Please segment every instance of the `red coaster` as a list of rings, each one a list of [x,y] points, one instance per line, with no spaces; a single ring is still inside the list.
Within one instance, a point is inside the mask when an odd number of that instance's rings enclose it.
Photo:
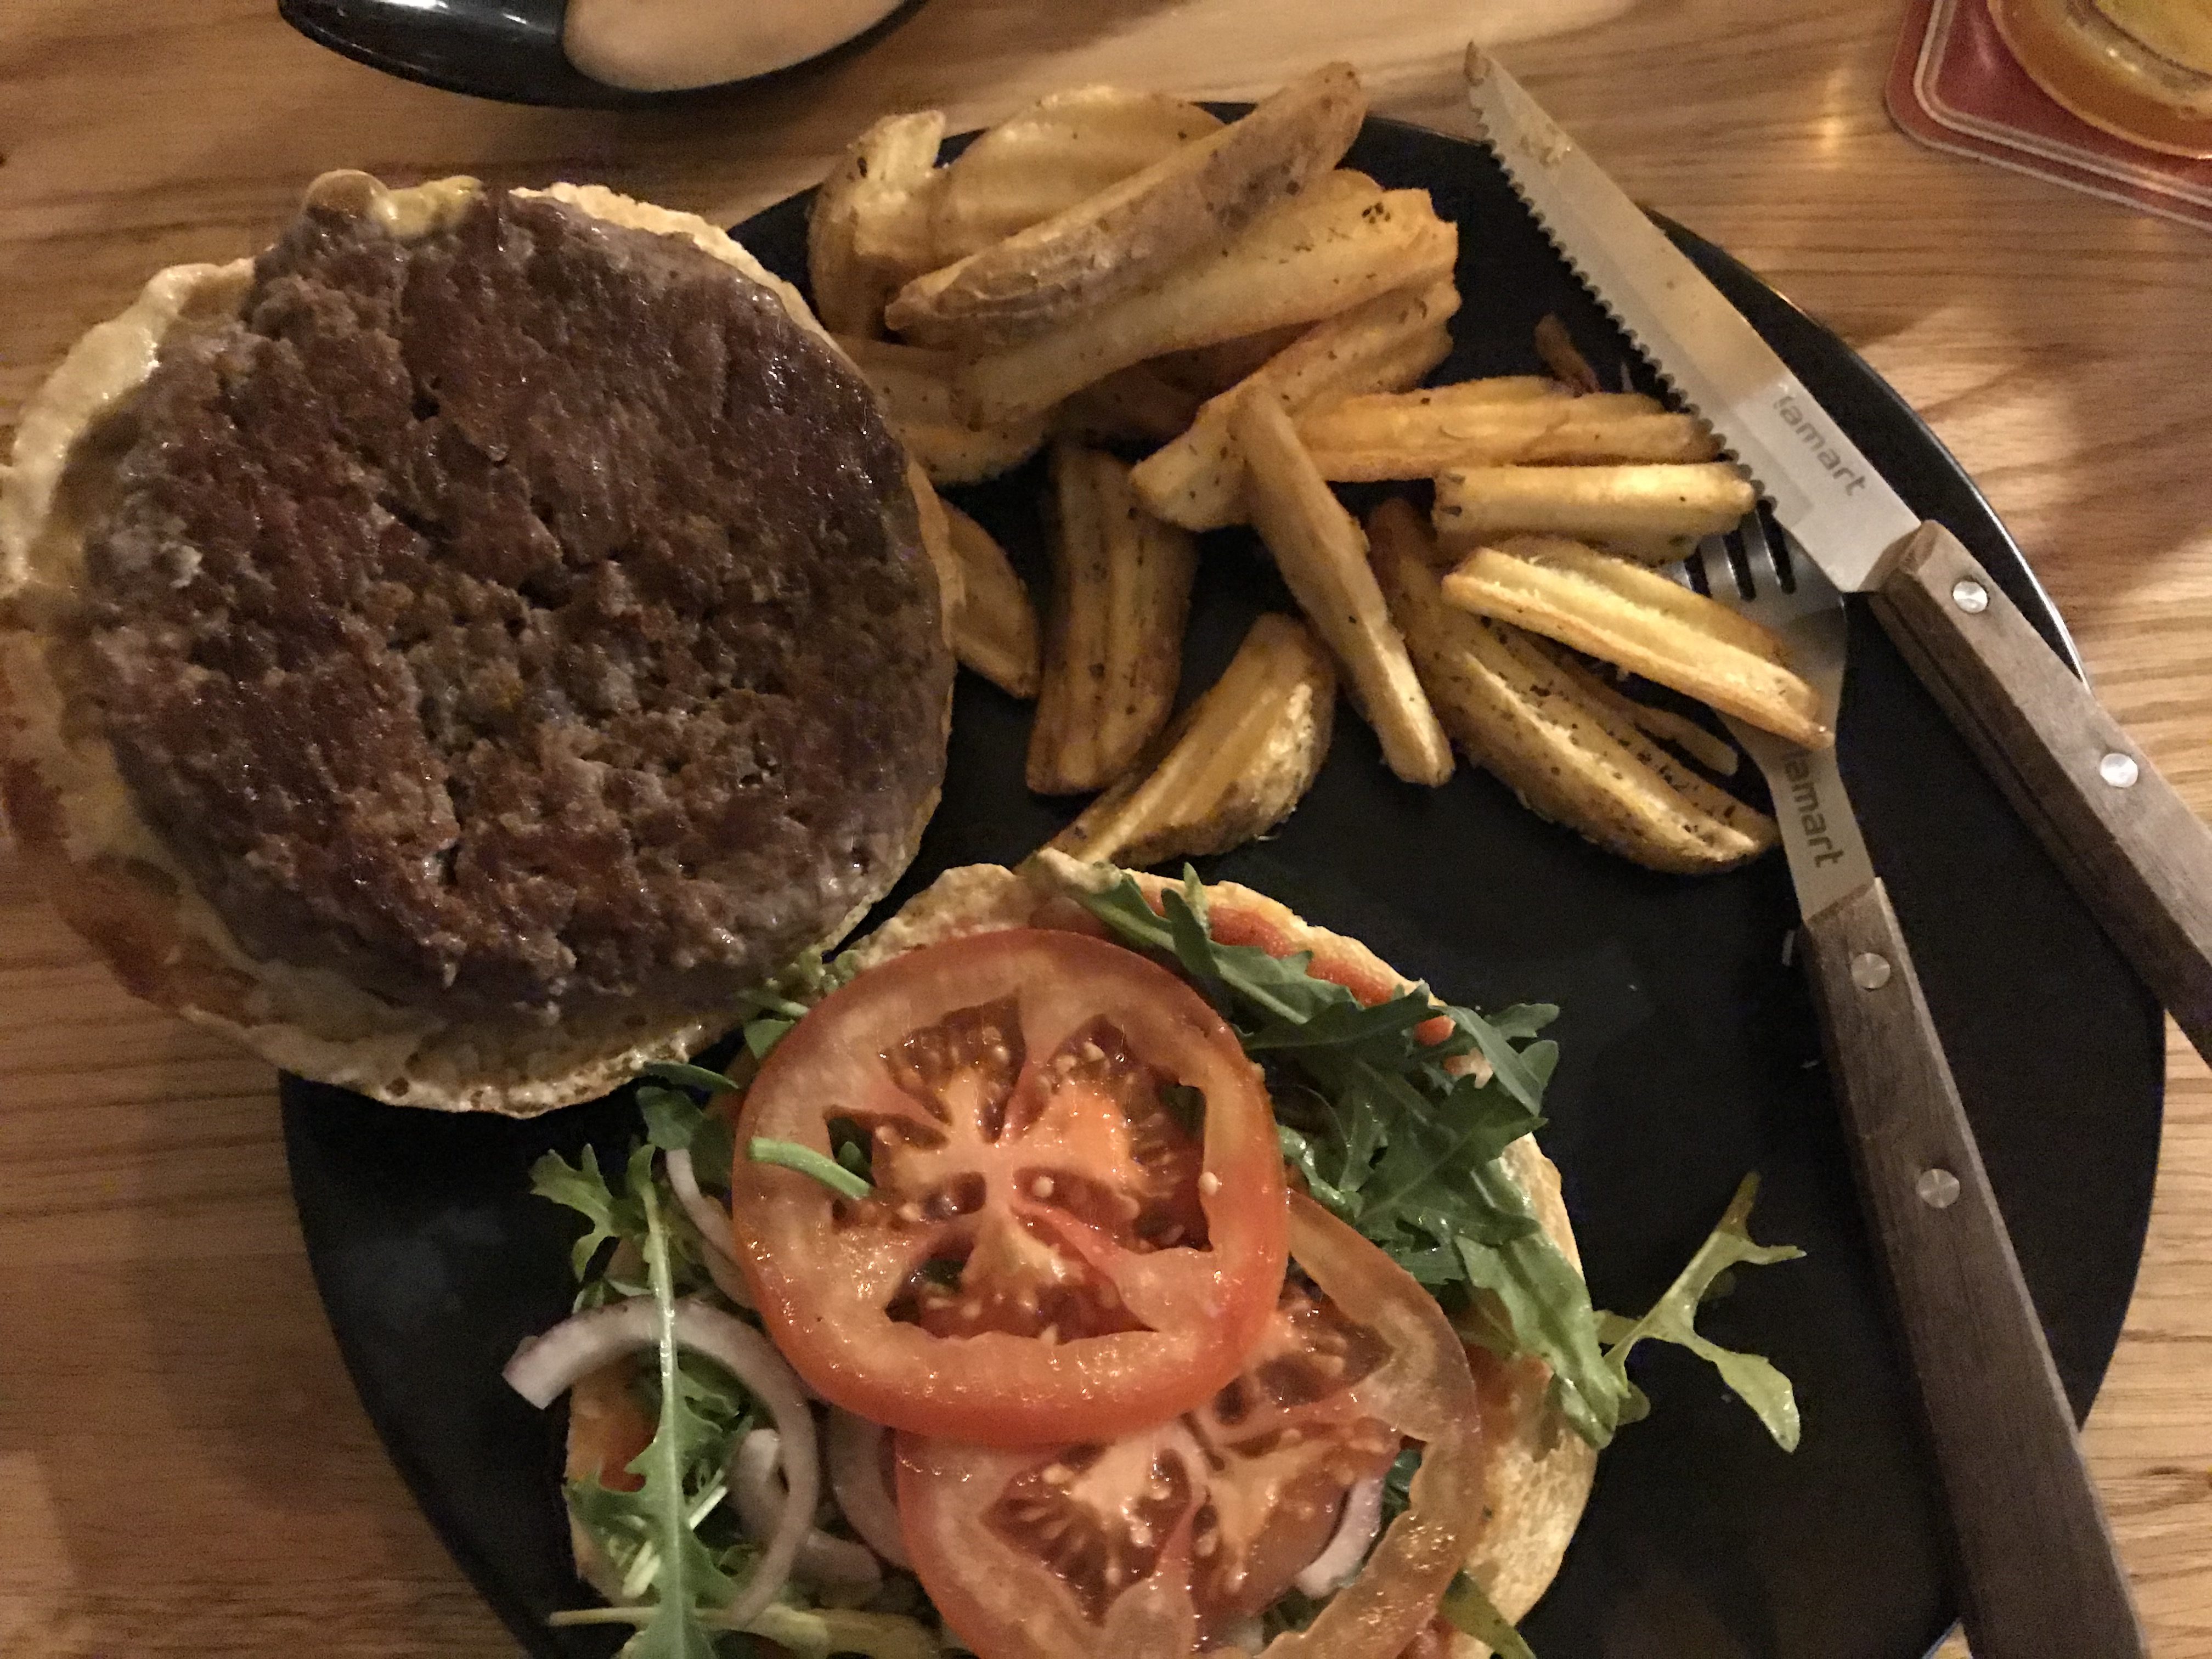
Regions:
[[[2138,148],[2083,122],[2045,95],[2013,58],[1990,19],[1984,0],[1909,0],[1906,23],[1886,91],[1888,109],[1901,129],[1932,148],[1983,159],[2168,218],[2212,229],[2212,161],[2170,156]]]

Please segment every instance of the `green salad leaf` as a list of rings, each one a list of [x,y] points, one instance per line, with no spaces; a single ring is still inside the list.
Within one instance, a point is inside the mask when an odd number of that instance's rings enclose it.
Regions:
[[[1469,1574],[1462,1571],[1457,1575],[1438,1607],[1441,1615],[1456,1629],[1489,1646],[1498,1659],[1535,1659],[1533,1651],[1512,1624],[1492,1604],[1481,1585]]]
[[[747,1156],[750,1160],[789,1169],[809,1176],[842,1196],[856,1200],[870,1198],[876,1190],[870,1181],[838,1160],[795,1141],[755,1136],[748,1143]]]
[[[705,1188],[726,1191],[734,1153],[734,1122],[729,1113],[708,1109],[679,1089],[643,1082],[635,1089],[650,1143],[664,1152],[689,1151],[692,1158],[695,1176]],[[739,1086],[723,1076],[696,1066],[668,1065],[647,1067],[647,1075],[665,1077],[686,1088],[703,1089],[712,1096],[736,1090]]]
[[[705,1092],[710,1095],[738,1091],[741,1087],[740,1083],[724,1073],[686,1062],[657,1061],[646,1065],[642,1075]]]
[[[825,963],[819,951],[811,950],[757,989],[738,999],[746,1050],[755,1060],[764,1060],[781,1038],[813,1005],[849,981],[859,969],[858,954],[848,951]]]
[[[557,1152],[547,1152],[534,1164],[530,1173],[532,1192],[582,1214],[592,1225],[573,1246],[570,1260],[573,1276],[584,1282],[601,1247],[611,1242],[641,1240],[646,1231],[642,1206],[634,1194],[639,1182],[651,1182],[652,1151],[643,1146],[633,1153],[620,1191],[611,1186],[601,1170],[595,1148],[586,1144],[574,1166],[568,1165]]]
[[[1621,1420],[1636,1421],[1649,1413],[1648,1401],[1626,1376],[1626,1361],[1638,1343],[1650,1340],[1677,1343],[1712,1364],[1730,1389],[1750,1407],[1781,1449],[1794,1451],[1799,1441],[1800,1422],[1792,1384],[1782,1371],[1762,1356],[1723,1348],[1701,1335],[1694,1327],[1698,1306],[1714,1294],[1720,1276],[1734,1267],[1770,1265],[1801,1258],[1804,1252],[1792,1246],[1760,1246],[1748,1237],[1748,1221],[1759,1182],[1754,1173],[1745,1177],[1714,1231],[1650,1311],[1633,1322],[1609,1314],[1599,1316],[1607,1343],[1606,1364],[1615,1372],[1629,1399]]]
[[[647,1521],[657,1559],[652,1576],[651,1615],[624,1650],[629,1659],[714,1659],[714,1635],[696,1618],[696,1607],[726,1605],[738,1588],[695,1530],[695,1512],[705,1501],[686,1479],[710,1449],[728,1443],[716,1433],[716,1425],[699,1409],[700,1395],[682,1369],[675,1332],[676,1296],[667,1231],[653,1188],[648,1182],[641,1193],[647,1231],[644,1251],[658,1321],[658,1371],[660,1395],[656,1432],[644,1451],[628,1467],[644,1481],[634,1498]]]
[[[545,1152],[530,1170],[532,1192],[582,1214],[590,1224],[571,1250],[571,1268],[580,1285],[574,1306],[579,1310],[650,1292],[642,1273],[647,1233],[644,1195],[651,1192],[658,1200],[678,1295],[690,1295],[712,1288],[697,1229],[678,1205],[658,1161],[658,1146],[650,1139],[635,1146],[620,1172],[604,1171],[594,1149],[586,1144],[573,1166],[555,1152]]]

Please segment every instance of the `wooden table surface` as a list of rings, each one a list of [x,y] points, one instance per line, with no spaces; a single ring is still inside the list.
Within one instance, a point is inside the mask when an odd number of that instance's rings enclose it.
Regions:
[[[155,266],[247,253],[270,237],[317,171],[360,166],[396,181],[464,171],[507,184],[592,179],[727,222],[818,175],[835,150],[878,112],[936,103],[968,125],[1058,86],[1099,79],[1211,95],[1247,95],[1331,55],[1358,61],[1382,110],[1450,126],[1458,46],[1469,33],[1510,45],[1506,60],[1638,196],[1721,242],[1844,335],[1927,416],[2018,534],[2074,629],[2105,698],[2202,813],[2212,805],[2212,502],[2200,435],[2212,422],[2212,242],[2201,234],[1907,142],[1882,112],[1880,89],[1900,23],[1896,0],[1779,7],[1759,0],[932,0],[872,52],[747,98],[628,116],[507,108],[404,85],[323,52],[283,27],[270,0],[8,0],[0,5],[0,433],[72,338],[122,307]],[[221,1042],[130,1000],[64,928],[0,842],[0,1656],[496,1655],[515,1650],[415,1511],[354,1399],[315,1298],[289,1198],[270,1071]],[[2212,1078],[2176,1039],[2158,1197],[2137,1294],[2087,1442],[2160,1656],[2212,1653]]]

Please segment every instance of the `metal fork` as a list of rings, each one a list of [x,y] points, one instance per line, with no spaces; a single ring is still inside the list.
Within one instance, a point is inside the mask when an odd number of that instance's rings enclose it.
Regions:
[[[1843,598],[1808,556],[1790,557],[1786,534],[1769,531],[1763,514],[1754,512],[1728,536],[1707,538],[1692,557],[1670,568],[1676,580],[1738,610],[1781,635],[1792,666],[1820,694],[1825,725],[1837,726],[1845,669],[1848,622]],[[1809,919],[1874,882],[1875,873],[1843,785],[1834,749],[1808,750],[1724,715],[1729,729],[1766,775],[1802,913]]]
[[[1765,773],[1804,917],[1803,952],[1863,1198],[1911,1359],[1945,1493],[1970,1634],[1994,1654],[2140,1655],[2147,1651],[2102,1509],[2081,1455],[2073,1419],[1885,888],[1874,872],[1832,749],[1809,751],[1724,715],[1729,728]],[[1843,599],[1808,556],[1794,556],[1788,537],[1754,513],[1729,537],[1710,538],[1668,574],[1779,634],[1793,665],[1820,694],[1828,726],[1836,730],[1844,678],[1847,616]]]

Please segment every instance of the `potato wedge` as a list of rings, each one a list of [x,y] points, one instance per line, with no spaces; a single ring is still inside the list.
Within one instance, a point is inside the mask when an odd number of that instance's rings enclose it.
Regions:
[[[1598,392],[1602,385],[1593,368],[1577,348],[1559,316],[1547,313],[1537,325],[1533,335],[1536,353],[1552,375],[1571,392],[1578,394]]]
[[[1740,767],[1740,753],[1729,742],[1679,714],[1632,699],[1566,650],[1545,644],[1544,647],[1558,664],[1561,673],[1580,701],[1594,708],[1619,717],[1653,737],[1674,746],[1706,769],[1725,776],[1733,776]]]
[[[1456,467],[1540,463],[1702,462],[1717,459],[1718,448],[1704,425],[1687,415],[1623,410],[1614,400],[1630,394],[1473,404],[1449,398],[1419,402],[1419,393],[1355,398],[1306,411],[1298,422],[1301,437],[1328,478],[1340,482],[1432,477]]]
[[[1366,538],[1300,447],[1288,413],[1267,397],[1243,399],[1231,420],[1231,432],[1249,469],[1253,520],[1293,596],[1341,665],[1358,708],[1375,730],[1392,772],[1409,782],[1442,784],[1454,767],[1449,744],[1424,692],[1368,562]]]
[[[1054,586],[1047,622],[1042,678],[1025,770],[1029,788],[1047,795],[1103,788],[1126,773],[1170,717],[1180,675],[1184,628],[1198,554],[1191,536],[1146,514],[1127,482],[1127,468],[1110,455],[1062,442],[1053,450],[1052,544]]]
[[[1245,466],[1228,430],[1237,403],[1246,395],[1267,395],[1293,414],[1320,400],[1413,385],[1449,352],[1449,338],[1444,326],[1461,304],[1457,289],[1449,279],[1390,292],[1310,325],[1236,386],[1207,401],[1186,432],[1139,464],[1132,477],[1154,514],[1192,530],[1216,528],[1245,520]]]
[[[1038,620],[1027,592],[1002,548],[979,523],[957,507],[944,502],[942,509],[948,527],[950,544],[961,572],[963,599],[954,623],[953,644],[958,660],[1014,697],[1030,699],[1037,696],[1042,670]]]
[[[952,643],[957,638],[957,621],[966,600],[963,566],[953,543],[946,509],[920,463],[909,457],[906,475],[916,504],[921,543],[939,580],[941,622],[946,642]]]
[[[1051,334],[979,358],[965,366],[955,386],[960,407],[971,421],[1006,422],[1047,407],[1110,374],[1149,358],[1328,316],[1391,289],[1434,282],[1451,270],[1458,246],[1455,228],[1437,219],[1425,191],[1383,191],[1358,174],[1330,173],[1236,236],[1215,243],[1151,287],[1083,312]]]
[[[979,483],[1018,466],[1044,444],[1049,422],[1042,415],[1005,427],[975,428],[953,416],[951,381],[956,365],[951,354],[854,336],[836,336],[835,340],[878,391],[895,432],[937,485]]]
[[[1818,692],[1790,668],[1781,638],[1735,610],[1678,585],[1662,574],[1575,541],[1553,537],[1516,537],[1474,550],[1442,580],[1449,603],[1539,633],[1687,695],[1804,747],[1828,747],[1834,740]]]
[[[1582,695],[1587,682],[1535,638],[1447,604],[1432,569],[1428,530],[1409,503],[1394,500],[1377,508],[1368,522],[1376,571],[1437,708],[1469,759],[1493,773],[1535,812],[1634,862],[1671,873],[1701,873],[1733,867],[1773,847],[1778,838],[1773,821],[1672,759],[1604,702]]]
[[[1568,395],[1559,383],[1542,375],[1512,375],[1480,378],[1389,394],[1389,409],[1444,410],[1562,399]],[[1317,399],[1310,407],[1317,411],[1353,398],[1362,398],[1362,394],[1347,392],[1337,398]]]
[[[1148,365],[1162,377],[1205,401],[1229,389],[1255,372],[1305,331],[1304,326],[1294,325],[1153,359]]]
[[[1599,466],[1517,466],[1454,468],[1437,478],[1434,522],[1438,536],[1448,548],[1464,548],[1504,532],[1543,532],[1601,543],[1620,538],[1632,544],[1722,533],[1732,528],[1756,505],[1756,493],[1734,466],[1720,462],[1698,464]]]
[[[1225,851],[1261,836],[1286,817],[1310,789],[1327,753],[1333,728],[1336,677],[1328,654],[1304,623],[1272,611],[1257,617],[1223,676],[1162,735],[1157,764],[1133,772],[1103,793],[1048,844],[1079,858],[1139,866]]]
[[[1139,363],[1118,372],[1075,393],[1055,410],[1050,420],[1056,434],[1079,442],[1159,444],[1183,434],[1196,416],[1200,400],[1160,375],[1150,363]]]
[[[1104,85],[1058,91],[984,132],[945,168],[929,216],[934,269],[954,263],[1083,203],[1224,125],[1219,118],[1182,99]]]
[[[882,334],[885,303],[932,258],[927,223],[929,197],[936,178],[935,160],[945,123],[941,111],[927,111],[884,118],[862,133],[817,190],[808,215],[808,261],[814,311],[833,333],[871,337]]]
[[[887,309],[891,329],[953,329],[965,344],[1011,344],[1059,327],[1085,313],[1139,290],[1185,260],[1243,230],[1324,175],[1347,150],[1365,114],[1365,98],[1352,66],[1334,63],[1291,83],[1220,131],[1180,147],[1147,167],[1044,220],[907,284]]]

